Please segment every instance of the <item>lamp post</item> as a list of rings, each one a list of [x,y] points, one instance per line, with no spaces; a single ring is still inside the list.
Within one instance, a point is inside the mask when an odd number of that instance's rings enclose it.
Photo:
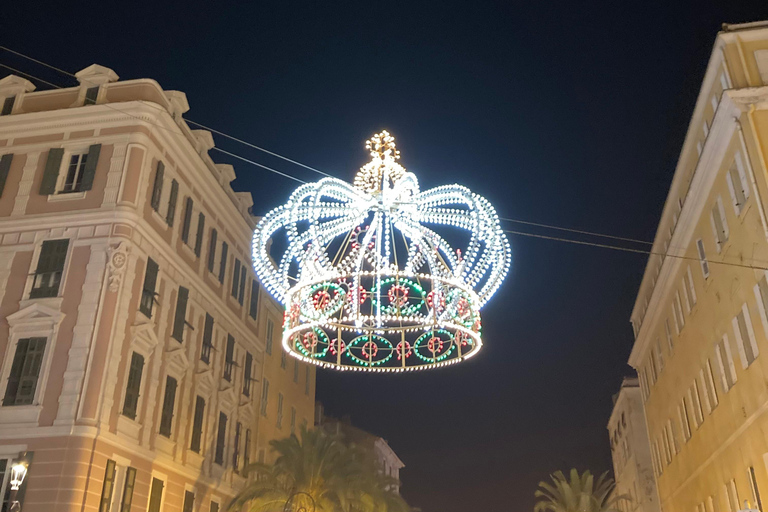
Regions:
[[[17,493],[27,474],[28,466],[24,461],[18,461],[11,467],[10,490],[10,512],[20,512],[21,506],[18,500],[16,499]]]
[[[286,501],[283,512],[315,512],[315,502],[312,496],[305,492],[300,491],[296,492],[293,492]]]

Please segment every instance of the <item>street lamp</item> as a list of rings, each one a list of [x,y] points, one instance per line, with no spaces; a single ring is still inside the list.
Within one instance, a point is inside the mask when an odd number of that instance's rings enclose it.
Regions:
[[[748,500],[744,500],[744,504],[743,509],[742,509],[737,512],[761,512],[756,508],[752,508],[749,503]]]
[[[21,506],[19,502],[16,498],[19,489],[23,482],[28,470],[28,465],[22,461],[18,461],[11,467],[10,490],[11,490],[10,497],[10,512],[20,512]]]

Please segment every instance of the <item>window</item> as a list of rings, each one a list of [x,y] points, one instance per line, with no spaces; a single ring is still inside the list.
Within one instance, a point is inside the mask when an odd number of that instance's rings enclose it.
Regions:
[[[171,187],[170,192],[168,203],[168,207],[166,215],[166,222],[168,226],[173,226],[178,196],[178,192],[179,186],[177,181],[174,178],[171,183]]]
[[[732,321],[737,345],[739,352],[743,368],[747,368],[756,358],[759,354],[747,305],[744,303],[740,312]]]
[[[149,257],[147,263],[139,310],[146,316],[151,319],[153,306],[156,299],[156,291],[155,293],[158,272],[159,268],[157,263]]]
[[[148,512],[161,512],[162,498],[164,487],[164,482],[157,478],[153,477],[152,480],[150,493],[149,500]]]
[[[284,398],[282,393],[278,393],[277,415],[276,424],[277,428],[282,428],[283,406]]]
[[[251,282],[251,289],[249,305],[249,316],[255,320],[257,317],[257,309],[259,293],[259,282],[254,278]]]
[[[219,465],[223,465],[224,461],[225,444],[226,440],[227,415],[220,411],[217,431],[217,435],[215,451],[214,462]]]
[[[88,153],[84,154],[71,155],[65,179],[65,180],[59,192],[62,193],[78,192],[81,190],[84,171],[87,163]]]
[[[682,330],[685,323],[685,319],[683,315],[682,307],[681,302],[679,291],[676,291],[675,298],[673,306],[673,310],[675,315],[675,319],[677,331],[678,335]]]
[[[128,467],[126,471],[125,482],[121,501],[120,512],[131,512],[132,501],[134,490],[136,474],[136,469],[132,467]]]
[[[661,342],[659,337],[657,338],[655,347],[656,357],[656,362],[658,366],[657,373],[660,374],[664,367],[664,361]]]
[[[290,429],[290,433],[293,434],[295,433],[296,423],[296,409],[292,405],[291,410]]]
[[[194,252],[197,257],[200,257],[201,253],[204,233],[205,220],[205,216],[201,211],[198,216],[198,220]]]
[[[281,368],[285,370],[287,362],[286,358],[287,358],[285,350],[281,350]]]
[[[678,405],[678,410],[681,427],[681,431],[683,432],[683,436],[685,441],[689,440],[691,438],[692,434],[689,417],[688,408],[685,398],[683,397],[679,406]]]
[[[706,364],[702,372],[702,377],[708,400],[710,412],[718,405],[719,401],[715,385],[714,377],[711,365],[711,361],[707,360]]]
[[[136,419],[139,396],[144,363],[144,357],[133,351],[128,374],[126,389],[122,414],[132,419]]]
[[[239,259],[235,258],[234,268],[232,282],[231,293],[232,297],[237,298],[238,292],[239,279],[240,269],[241,264]]]
[[[242,428],[242,424],[237,421],[235,429],[235,435],[233,448],[232,461],[233,469],[235,473],[239,473],[239,462],[240,454],[239,450],[240,446],[240,441]]]
[[[692,386],[689,390],[689,399],[692,405],[693,411],[693,415],[694,421],[697,427],[703,423],[703,414],[700,395],[699,390],[698,383],[695,379]]]
[[[240,277],[239,290],[238,297],[238,301],[241,306],[244,304],[244,293],[246,281],[246,269],[245,265],[242,266]]]
[[[104,480],[102,488],[101,498],[99,508],[99,512],[109,512],[114,491],[116,468],[116,463],[114,460],[108,459],[106,464]]]
[[[182,343],[183,341],[184,325],[194,328],[186,322],[186,316],[189,291],[187,288],[179,286],[173,329],[171,337]]]
[[[167,376],[164,396],[161,413],[159,433],[165,437],[170,438],[172,429],[172,422],[173,418],[177,386],[177,382],[175,378]]]
[[[243,453],[243,467],[246,468],[250,465],[250,460],[251,438],[251,429],[246,429],[245,433],[245,437]]]
[[[29,297],[33,299],[38,298],[54,297],[58,296],[60,286],[68,249],[69,240],[64,239],[62,240],[49,240],[42,243],[41,249]]]
[[[86,89],[84,101],[84,105],[95,105],[96,103],[99,91],[99,86],[93,86],[95,87],[90,87]]]
[[[15,101],[16,96],[10,96],[5,98],[3,104],[2,109],[0,112],[0,116],[11,115]]]
[[[269,390],[269,382],[267,379],[263,379],[262,394],[261,398],[260,411],[261,415],[266,417],[267,415],[268,396]]]
[[[748,469],[748,474],[751,490],[752,491],[753,505],[756,505],[757,509],[762,512],[763,510],[759,489],[757,483],[755,471],[754,467],[751,465]]]
[[[192,214],[194,206],[193,200],[191,197],[187,197],[185,203],[184,215],[181,233],[181,239],[186,245],[189,241],[189,238],[191,223]]]
[[[731,165],[726,175],[726,179],[735,212],[737,216],[741,214],[749,196],[749,188],[746,174],[741,157],[741,153],[736,153],[734,161]]]
[[[310,392],[310,382],[311,370],[309,366],[306,366],[305,369],[306,378],[305,379],[305,395],[309,396]]]
[[[294,383],[298,383],[299,373],[299,363],[297,359],[294,359],[293,377],[293,381]]]
[[[235,258],[235,263],[232,282],[232,289],[231,293],[232,297],[236,298],[241,305],[243,305],[244,299],[244,293],[246,273],[246,268],[239,259]]]
[[[163,184],[164,176],[164,165],[162,161],[158,161],[156,169],[154,182],[151,199],[151,206],[154,211],[159,212],[160,204],[162,193]]]
[[[212,347],[212,340],[214,321],[213,317],[210,314],[206,313],[204,328],[202,345],[200,357],[202,361],[206,363],[210,363],[210,355]]]
[[[210,504],[210,508],[209,512],[219,512],[219,503],[213,501],[212,500]]]
[[[768,338],[768,278],[764,274],[754,287],[754,292],[760,313],[766,335]]]
[[[678,438],[674,429],[672,420],[670,419],[667,423],[667,429],[669,438],[669,442],[675,454],[679,453],[680,449],[678,441]]]
[[[7,178],[10,171],[10,167],[13,160],[13,154],[10,153],[2,155],[0,158],[0,197],[4,189]]]
[[[97,144],[89,147],[88,151],[84,153],[71,155],[67,165],[65,175],[60,178],[60,174],[64,152],[64,148],[53,148],[49,150],[40,187],[40,195],[50,195],[56,193],[63,193],[82,192],[91,190],[100,153],[101,145]]]
[[[725,392],[727,392],[732,388],[736,381],[736,375],[727,335],[724,335],[720,342],[717,343],[715,348],[721,375],[722,385]]]
[[[729,231],[721,198],[718,196],[717,200],[712,209],[711,214],[711,219],[713,231],[717,245],[718,252],[721,252],[723,246],[728,240]]]
[[[643,396],[644,401],[647,401],[650,392],[647,380],[646,370],[642,367],[639,372],[639,377],[641,389],[641,392]]]
[[[666,337],[668,345],[669,353],[671,354],[674,348],[674,344],[671,330],[668,317],[665,320],[665,329]]]
[[[253,358],[250,352],[246,352],[244,367],[243,376],[243,390],[242,392],[244,396],[250,396],[251,385],[252,381],[252,370]]]
[[[274,325],[271,319],[267,319],[266,328],[265,344],[266,344],[265,350],[267,354],[271,355],[272,353],[273,339],[273,335]]]
[[[227,339],[224,374],[223,375],[224,379],[231,382],[234,364],[234,348],[235,342],[234,337],[230,334]]]
[[[689,314],[697,300],[696,294],[691,271],[689,266],[683,279],[684,283],[684,287],[686,302],[686,304]]]
[[[731,510],[735,511],[740,510],[739,500],[735,482],[736,481],[732,479],[725,487],[725,493],[727,497],[728,503],[731,508]]]
[[[669,442],[669,438],[666,426],[665,425],[661,436],[664,460],[668,466],[671,462],[672,458],[672,449]]]
[[[703,276],[706,280],[710,275],[709,266],[704,247],[702,239],[698,239],[696,243]]]
[[[209,273],[214,271],[215,260],[216,254],[217,238],[218,234],[216,229],[212,229],[211,234],[209,245],[209,250],[208,257],[207,266]]]
[[[222,248],[220,264],[219,271],[219,282],[223,284],[225,279],[226,270],[228,253],[228,245],[226,242],[222,242]]]
[[[193,491],[185,490],[183,505],[182,512],[193,512],[194,508],[195,495]]]
[[[33,403],[36,391],[47,339],[43,337],[20,339],[17,343],[3,402],[3,406],[28,405]]]
[[[198,395],[196,399],[190,445],[190,450],[200,453],[202,435],[204,419],[205,405],[205,399]]]

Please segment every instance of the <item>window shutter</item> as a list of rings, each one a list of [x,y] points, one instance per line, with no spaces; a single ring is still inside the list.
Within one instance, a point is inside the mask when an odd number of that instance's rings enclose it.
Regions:
[[[238,301],[241,306],[244,304],[244,292],[246,281],[246,273],[245,266],[244,263],[241,269],[240,282],[239,290]]]
[[[152,308],[155,298],[155,293],[158,270],[159,270],[158,264],[150,258],[148,258],[145,274],[143,289],[140,304],[140,311],[150,318],[152,314]]]
[[[0,197],[1,197],[6,183],[13,157],[13,154],[4,154],[0,159]]]
[[[233,274],[232,284],[231,295],[236,298],[238,297],[238,289],[240,269],[241,264],[239,259],[235,258],[235,262]]]
[[[189,291],[184,287],[179,287],[173,330],[172,337],[181,343],[183,340],[184,327],[186,322],[187,307]]]
[[[124,398],[123,415],[135,420],[137,409],[142,373],[144,364],[144,357],[136,352],[133,352],[127,380],[125,399]]]
[[[177,382],[175,378],[168,376],[166,380],[166,385],[161,415],[159,433],[166,437],[170,437],[172,428],[173,413],[175,404],[177,386]]]
[[[206,313],[204,328],[203,339],[203,344],[201,352],[201,360],[207,363],[211,362],[210,361],[210,352],[212,344],[212,337],[214,322],[213,318],[210,314]]]
[[[196,453],[200,452],[201,441],[205,407],[205,400],[201,397],[197,395],[194,414],[190,449]]]
[[[46,343],[46,338],[30,338],[19,382],[15,403],[18,405],[27,405],[33,403]]]
[[[247,469],[250,463],[251,436],[251,430],[246,428],[245,435],[243,454],[243,467]]]
[[[242,425],[240,422],[236,422],[235,434],[234,441],[232,459],[233,470],[237,473],[239,469],[239,460],[240,452],[239,454],[240,441],[242,429]]]
[[[132,467],[128,467],[126,471],[125,484],[122,497],[121,504],[121,508],[119,512],[129,512],[131,509],[134,487],[135,485],[136,469]]]
[[[223,465],[224,457],[226,434],[226,430],[228,418],[223,412],[220,412],[218,426],[216,446],[214,462],[220,465]]]
[[[189,491],[185,491],[185,495],[183,505],[183,512],[193,512],[195,496],[193,492]]]
[[[160,512],[162,497],[164,486],[164,482],[156,478],[153,478],[150,492],[148,512]]]
[[[196,238],[195,245],[194,249],[195,255],[199,257],[201,253],[204,231],[205,219],[205,215],[200,211],[198,221]]]
[[[211,232],[211,236],[209,245],[209,249],[207,267],[210,272],[213,272],[214,270],[215,259],[217,242],[217,230],[213,229]]]
[[[90,145],[82,179],[81,190],[85,191],[93,189],[92,188],[101,148],[101,144]]]
[[[64,239],[62,240],[49,240],[42,243],[40,254],[36,270],[36,274],[41,274],[59,271],[63,271],[67,253],[69,240]]]
[[[0,116],[11,115],[15,101],[16,95],[10,96],[5,98],[3,104],[2,110],[0,112]]]
[[[184,217],[182,227],[181,238],[184,243],[188,243],[190,230],[191,221],[191,217],[194,203],[191,197],[186,197]]]
[[[109,512],[114,490],[114,484],[116,469],[116,463],[114,460],[108,459],[106,464],[105,473],[99,509],[99,512]]]
[[[55,193],[56,184],[64,152],[63,148],[53,148],[49,150],[43,176],[40,187],[40,195],[49,195]]]
[[[155,211],[159,211],[164,177],[164,164],[162,161],[158,161],[153,188],[151,199],[151,206]]]
[[[252,369],[253,358],[250,352],[246,352],[243,375],[244,382],[243,391],[243,395],[250,396],[251,381]]]
[[[222,242],[222,251],[220,264],[219,275],[219,281],[223,284],[224,282],[226,271],[228,252],[228,245],[226,242]]]
[[[23,366],[30,339],[20,339],[17,343],[16,350],[12,364],[3,403],[4,406],[15,405],[15,403]]]
[[[99,90],[99,86],[94,86],[96,87],[91,87],[87,88],[84,100],[84,105],[95,105],[98,96]]]
[[[178,194],[178,183],[174,178],[171,183],[171,187],[168,204],[168,210],[166,216],[166,221],[169,226],[173,226],[175,215],[176,206]]]
[[[252,282],[249,309],[249,314],[253,319],[257,319],[257,311],[259,291],[259,284],[257,280],[253,278]]]

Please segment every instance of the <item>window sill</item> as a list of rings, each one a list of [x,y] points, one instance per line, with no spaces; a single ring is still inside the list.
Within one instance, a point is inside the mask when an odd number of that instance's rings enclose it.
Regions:
[[[20,301],[19,306],[20,311],[33,304],[39,304],[61,312],[61,308],[63,301],[63,297],[43,297],[41,298],[31,298]]]
[[[160,213],[153,209],[151,209],[152,213],[152,216],[160,223],[163,228],[167,229],[172,228],[172,226],[168,224],[167,217],[162,216]]]
[[[189,449],[186,449],[186,464],[196,469],[201,469],[205,458],[200,454]]]
[[[139,441],[140,433],[142,425],[136,421],[129,418],[121,413],[118,418],[117,427],[117,431],[119,434],[123,434],[129,438],[137,442]]]
[[[174,457],[175,455],[176,442],[158,433],[155,438],[155,447],[158,452]]]
[[[183,250],[188,253],[188,255],[196,259],[200,258],[195,253],[192,247],[190,247],[188,243],[183,241],[182,240]]]
[[[58,192],[54,194],[48,196],[48,202],[59,202],[77,200],[84,199],[86,196],[86,191],[79,192]]]
[[[42,410],[42,405],[33,405],[0,406],[0,425],[4,425],[13,426],[18,428],[37,427],[40,414]]]

